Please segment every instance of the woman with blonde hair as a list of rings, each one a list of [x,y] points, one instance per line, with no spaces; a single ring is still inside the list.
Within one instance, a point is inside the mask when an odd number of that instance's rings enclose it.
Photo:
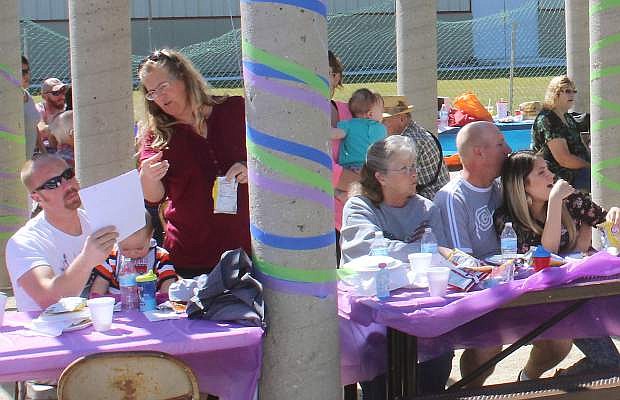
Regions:
[[[547,162],[539,155],[531,151],[519,151],[508,156],[502,168],[503,205],[495,211],[494,219],[497,232],[502,232],[505,222],[511,221],[517,235],[518,251],[525,254],[531,246],[542,246],[553,253],[560,254],[589,251],[591,247],[592,227],[606,220],[613,222],[617,228],[620,224],[620,209],[614,206],[607,211],[592,201],[589,195],[575,190],[565,179],[557,179],[547,166]],[[616,368],[620,366],[620,356],[610,338],[575,339],[574,342],[586,356],[574,370],[581,368],[593,369]],[[531,355],[519,378],[536,378],[559,362],[570,349],[570,340],[547,340],[545,346],[534,346],[531,352],[545,353]],[[548,357],[549,363],[539,361]],[[552,357],[552,351],[556,353],[556,357]],[[534,359],[540,360],[535,364]]]
[[[146,131],[141,139],[139,160],[141,181],[145,198],[148,202],[159,203],[168,198],[169,203],[164,213],[167,222],[164,246],[170,253],[178,274],[184,277],[192,277],[211,270],[218,262],[223,251],[241,247],[250,253],[249,217],[246,158],[244,100],[241,96],[219,97],[210,95],[206,82],[188,59],[174,50],[164,49],[153,52],[138,67],[140,90],[144,98],[147,116],[145,125]],[[214,213],[213,187],[217,177],[225,177],[223,184],[228,183],[237,193],[236,212]]]
[[[590,192],[590,151],[582,141],[580,131],[589,131],[589,128],[578,123],[568,111],[574,106],[575,98],[577,91],[573,82],[567,75],[553,77],[547,88],[542,110],[535,119],[532,127],[533,143],[533,150],[541,153],[544,159],[548,161],[550,170],[576,188]]]

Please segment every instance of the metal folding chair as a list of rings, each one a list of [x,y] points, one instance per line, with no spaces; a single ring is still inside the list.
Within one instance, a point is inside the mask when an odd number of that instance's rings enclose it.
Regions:
[[[122,352],[113,352],[97,353],[80,358],[64,369],[58,384],[58,400],[115,400],[120,399],[143,400],[199,400],[200,394],[196,377],[192,370],[183,362],[166,353],[151,351],[126,351]]]

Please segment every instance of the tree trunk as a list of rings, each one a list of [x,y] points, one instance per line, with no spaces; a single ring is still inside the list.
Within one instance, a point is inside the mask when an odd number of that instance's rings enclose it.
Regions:
[[[396,25],[397,81],[397,94],[406,96],[414,107],[412,114],[414,119],[432,132],[437,131],[437,36],[436,20],[437,6],[435,1],[417,0],[396,0]]]
[[[620,125],[620,76],[618,68],[620,61],[620,42],[613,40],[617,33],[617,28],[620,24],[620,5],[615,4],[607,5],[603,2],[590,1],[590,80],[591,96],[590,100],[591,110],[592,192],[594,200],[603,207],[620,206],[620,148],[618,144],[618,129]]]
[[[1,3],[2,11],[0,15],[0,97],[2,106],[0,108],[0,289],[6,289],[10,287],[10,282],[5,263],[5,254],[6,242],[26,220],[27,214],[27,193],[20,181],[19,174],[20,169],[25,161],[25,144],[23,102],[23,91],[21,87],[20,29],[19,24],[19,8],[17,0],[6,0]]]
[[[303,8],[284,4],[243,1],[241,5],[249,176],[250,180],[250,207],[255,268],[265,288],[265,297],[269,327],[265,339],[260,398],[273,400],[308,399],[341,399],[340,378],[339,336],[336,305],[334,229],[332,205],[331,162],[327,147],[329,125],[327,38],[324,2],[301,1]]]
[[[69,0],[70,47],[74,110],[75,148],[77,173],[83,188],[118,175],[131,169],[136,165],[131,159],[135,151],[134,146],[131,57],[130,2],[123,0]]]
[[[567,75],[574,81],[579,93],[575,101],[574,111],[583,112],[590,112],[590,83],[589,74],[590,70],[589,59],[589,39],[588,16],[588,0],[566,0],[565,4]]]

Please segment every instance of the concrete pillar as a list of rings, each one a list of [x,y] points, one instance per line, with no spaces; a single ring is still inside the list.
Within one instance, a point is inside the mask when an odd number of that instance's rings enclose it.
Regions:
[[[582,112],[586,112],[590,111],[590,83],[589,74],[590,70],[589,55],[589,34],[588,11],[588,0],[565,0],[566,39],[567,74],[574,81],[579,92],[575,104],[574,111]]]
[[[123,173],[135,167],[132,157],[134,151],[133,112],[131,66],[130,2],[123,0],[69,0],[70,47],[74,108],[75,147],[77,172],[82,188]]]
[[[23,103],[23,91],[21,87],[21,61],[19,17],[19,2],[15,0],[1,0],[0,5],[2,11],[0,15],[0,98],[2,106],[0,108],[0,289],[10,288],[10,282],[6,268],[5,259],[5,253],[6,241],[26,220],[27,199],[26,192],[19,179],[19,171],[25,160],[25,145]]]
[[[255,268],[263,285],[269,328],[265,337],[260,398],[273,400],[306,399],[342,399],[335,281],[335,243],[332,205],[331,162],[327,149],[330,110],[329,104],[326,18],[325,1],[297,1],[295,6],[282,2],[242,1],[241,6],[242,36],[246,113],[251,225]]]
[[[414,107],[412,115],[414,119],[432,132],[436,132],[437,108],[437,36],[436,19],[437,7],[435,1],[417,0],[396,0],[396,19],[397,89],[398,94],[406,96]]]
[[[590,1],[590,82],[591,96],[590,100],[591,116],[592,184],[592,194],[595,201],[605,207],[620,206],[620,148],[618,138],[618,131],[620,124],[620,42],[615,39],[617,35],[617,28],[620,24],[620,4],[594,1]]]

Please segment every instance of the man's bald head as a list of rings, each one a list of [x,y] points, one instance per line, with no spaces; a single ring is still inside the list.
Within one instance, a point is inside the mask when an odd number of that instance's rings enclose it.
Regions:
[[[468,124],[461,128],[456,137],[456,142],[457,150],[462,162],[464,165],[471,160],[473,153],[473,149],[476,147],[488,145],[500,132],[496,125],[490,122],[484,121],[477,121]]]
[[[51,164],[56,164],[61,165],[63,170],[68,167],[67,163],[61,158],[53,154],[46,153],[37,156],[32,160],[26,161],[21,170],[21,181],[30,193],[37,187],[38,183],[34,179],[36,172],[42,168]]]

